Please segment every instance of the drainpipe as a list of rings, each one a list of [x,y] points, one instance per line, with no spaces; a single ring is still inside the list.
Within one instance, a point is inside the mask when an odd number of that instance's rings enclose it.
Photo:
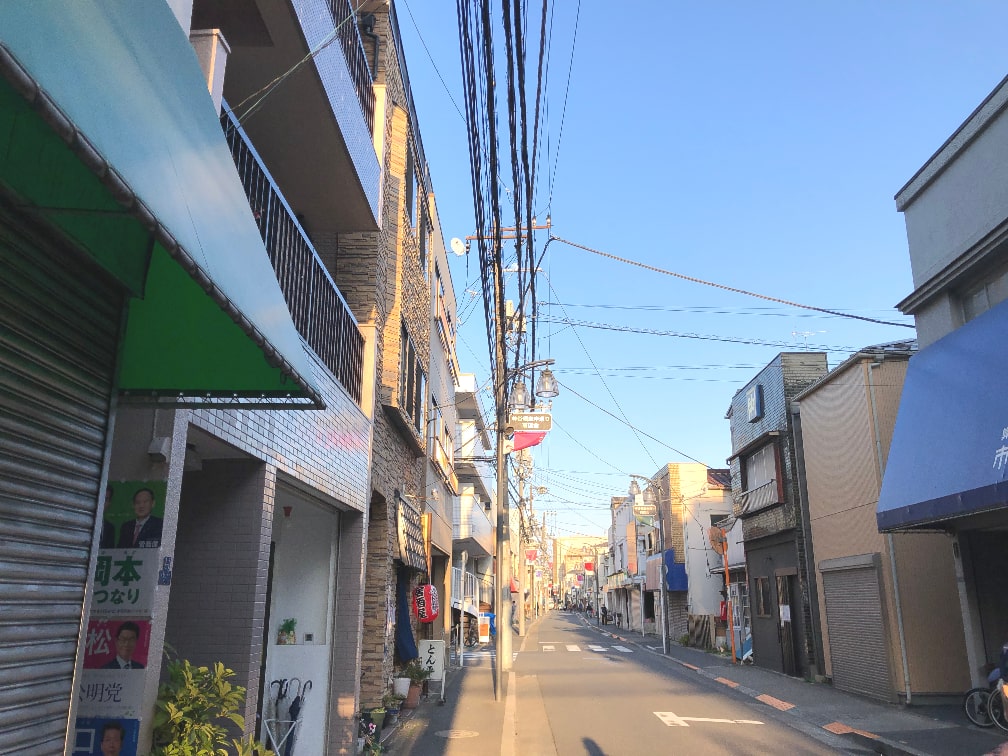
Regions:
[[[374,13],[368,13],[361,16],[360,22],[362,29],[362,33],[373,41],[374,46],[374,50],[372,70],[372,76],[373,80],[377,80],[378,72],[379,48],[380,42],[379,36],[374,32],[376,20]]]
[[[899,638],[906,702],[907,707],[911,704],[912,697],[901,601],[897,565],[895,555],[893,538],[891,533],[886,533],[891,568]],[[881,487],[884,470],[884,461],[882,451],[873,375],[874,369],[881,366],[884,356],[882,355],[868,365],[868,382],[873,423],[879,476],[878,480]]]

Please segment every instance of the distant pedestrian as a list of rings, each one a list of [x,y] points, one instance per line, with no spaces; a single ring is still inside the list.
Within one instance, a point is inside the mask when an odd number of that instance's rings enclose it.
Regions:
[[[603,625],[607,624],[607,619],[608,611],[606,606],[603,605],[600,607],[601,621]]]

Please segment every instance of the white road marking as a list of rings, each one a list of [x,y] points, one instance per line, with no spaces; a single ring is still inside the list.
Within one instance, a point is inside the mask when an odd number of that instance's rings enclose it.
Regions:
[[[598,652],[604,652],[607,650],[606,647],[597,645],[589,644],[588,648],[593,651]]]
[[[553,645],[543,645],[542,647],[542,651],[547,652],[551,652],[555,651],[555,646]]]
[[[580,651],[580,647],[576,645],[566,645],[566,650],[576,652]]]
[[[732,724],[740,724],[763,725],[763,722],[755,720],[739,720],[716,718],[694,717],[683,717],[671,712],[653,712],[662,722],[668,726],[674,726],[689,727],[689,722],[721,723]]]
[[[624,646],[617,645],[612,647],[614,648],[614,649],[623,653],[632,653],[632,649],[628,648]]]

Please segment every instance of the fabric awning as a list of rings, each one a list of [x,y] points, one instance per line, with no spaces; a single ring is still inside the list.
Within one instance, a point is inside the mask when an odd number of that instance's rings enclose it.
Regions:
[[[129,2],[8,0],[0,4],[0,185],[21,210],[46,218],[132,293],[120,361],[119,389],[124,393],[194,404],[244,397],[255,405],[323,406],[305,349],[294,326],[236,172],[194,51],[164,0],[133,0]]]
[[[881,531],[925,525],[1008,506],[1008,392],[1004,391],[1008,374],[1008,354],[1002,345],[1008,326],[1008,300],[927,347],[910,359],[877,509],[877,522]]]

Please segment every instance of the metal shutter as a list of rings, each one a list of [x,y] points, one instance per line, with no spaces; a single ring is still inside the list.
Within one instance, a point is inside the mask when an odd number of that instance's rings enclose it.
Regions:
[[[56,251],[28,232],[0,206],[0,753],[63,753],[84,599],[108,426],[122,295],[92,266],[68,252]]]
[[[879,575],[876,567],[860,567],[849,569],[822,571],[834,687],[839,689],[886,700],[894,698],[888,660],[888,649],[881,606]]]

